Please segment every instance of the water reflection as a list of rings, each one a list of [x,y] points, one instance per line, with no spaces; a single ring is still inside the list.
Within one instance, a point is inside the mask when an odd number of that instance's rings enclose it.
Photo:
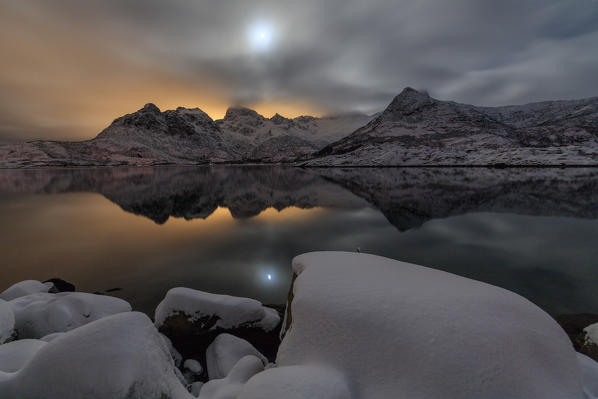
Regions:
[[[150,312],[168,288],[181,285],[210,291],[255,297],[269,304],[285,301],[290,277],[289,263],[294,255],[311,250],[361,250],[442,269],[499,285],[521,293],[552,313],[579,312],[598,312],[598,244],[598,171],[593,169],[304,169],[269,167],[203,167],[195,168],[133,168],[0,171],[0,248],[2,255],[0,289],[20,279],[61,277],[74,282],[83,290],[94,291],[120,287],[124,290],[111,293],[131,301],[139,309]]]

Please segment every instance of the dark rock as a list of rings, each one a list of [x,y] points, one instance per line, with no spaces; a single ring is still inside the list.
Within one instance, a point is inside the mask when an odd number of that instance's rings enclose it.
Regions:
[[[585,339],[585,334],[583,329],[593,324],[598,323],[598,314],[582,313],[580,314],[568,314],[555,316],[555,319],[561,326],[569,336],[573,345],[575,350],[592,358],[598,362],[598,345],[587,343]]]
[[[242,338],[250,343],[271,362],[275,361],[280,341],[279,335],[282,323],[269,332],[249,323],[232,329],[213,328],[219,317],[214,315],[204,317],[191,321],[187,315],[180,313],[167,318],[158,330],[170,339],[173,345],[185,359],[197,359],[205,371],[199,379],[203,382],[207,380],[206,350],[218,335],[226,333]],[[282,319],[283,305],[272,306],[263,305],[276,309]]]
[[[64,280],[59,278],[53,278],[48,280],[44,281],[44,283],[49,282],[53,282],[54,286],[50,292],[58,293],[61,292],[73,292],[77,291],[75,285]]]

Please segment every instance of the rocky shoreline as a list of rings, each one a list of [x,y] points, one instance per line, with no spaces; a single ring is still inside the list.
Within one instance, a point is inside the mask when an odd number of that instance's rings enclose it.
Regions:
[[[255,300],[207,293],[186,288],[171,288],[156,309],[153,319],[133,311],[127,302],[108,296],[76,292],[74,285],[59,279],[20,282],[0,294],[0,397],[8,399],[63,399],[84,397],[105,399],[278,398],[275,394],[296,384],[297,398],[384,398],[390,390],[410,392],[426,374],[446,371],[444,361],[462,356],[471,360],[450,367],[467,373],[470,367],[499,367],[502,371],[488,380],[472,378],[455,389],[457,374],[431,381],[441,387],[446,384],[460,392],[458,397],[475,398],[469,394],[480,389],[491,396],[523,398],[531,392],[556,392],[544,398],[583,398],[575,394],[575,378],[583,378],[586,397],[598,394],[587,375],[598,378],[598,362],[598,314],[557,315],[557,323],[529,302],[508,291],[438,271],[369,255],[325,252],[301,255],[292,262],[294,275],[287,306],[266,306]],[[420,372],[408,380],[395,378],[405,361]],[[542,364],[550,358],[561,374],[558,378]],[[396,352],[403,357],[377,371],[379,362],[391,360]],[[433,357],[436,362],[428,364],[411,356]],[[437,285],[436,292],[424,293],[420,288]],[[582,354],[576,366],[574,350]],[[511,352],[511,345],[528,355]],[[457,352],[459,342],[469,347]],[[575,377],[578,366],[584,376]],[[50,364],[61,371],[46,370]],[[389,283],[396,292],[386,292]],[[522,369],[528,377],[520,380]],[[487,355],[498,350],[501,356]],[[362,375],[353,374],[356,366]],[[48,383],[61,387],[50,389]],[[551,348],[549,353],[536,351]]]

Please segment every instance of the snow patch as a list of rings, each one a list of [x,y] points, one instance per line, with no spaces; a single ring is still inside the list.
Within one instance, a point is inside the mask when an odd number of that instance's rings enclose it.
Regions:
[[[108,296],[74,292],[53,294],[47,293],[38,293],[25,296],[9,301],[15,316],[17,330],[20,338],[40,338],[53,333],[65,332],[112,314],[131,311],[131,305],[123,300]]]
[[[7,373],[12,373],[21,369],[31,358],[35,356],[38,351],[48,343],[40,340],[30,339],[14,341],[0,346],[0,371]]]
[[[591,325],[584,328],[585,338],[585,342],[591,344],[598,345],[598,323],[596,323]]]
[[[220,379],[226,377],[237,363],[241,359],[246,356],[252,355],[260,359],[264,365],[268,363],[267,359],[254,347],[247,341],[227,333],[218,335],[212,343],[207,349],[206,354],[207,371],[210,379]]]
[[[5,300],[10,301],[14,299],[28,295],[38,293],[46,293],[50,291],[54,286],[54,284],[50,282],[45,283],[35,280],[27,280],[15,284],[10,287],[4,291],[0,294],[0,298]]]
[[[278,399],[282,398],[293,399],[350,399],[352,395],[344,378],[340,373],[328,368],[313,366],[288,366],[271,368],[252,377],[243,388],[237,399]],[[390,397],[399,397],[398,394]]]
[[[585,392],[589,399],[594,399],[598,398],[598,363],[592,359],[580,353],[577,353],[578,360],[581,371],[581,374]]]
[[[201,389],[199,399],[236,399],[243,386],[251,377],[264,370],[264,366],[261,360],[254,356],[249,355],[241,358],[225,378],[212,380],[204,384]]]

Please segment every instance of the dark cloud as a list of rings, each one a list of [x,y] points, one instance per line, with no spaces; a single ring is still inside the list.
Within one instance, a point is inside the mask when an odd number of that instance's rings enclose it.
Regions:
[[[0,16],[0,48],[10,61],[0,66],[0,120],[27,120],[27,108],[34,106],[44,118],[15,126],[13,131],[40,131],[49,126],[59,130],[81,126],[86,135],[96,128],[100,114],[89,124],[59,111],[77,102],[80,107],[94,108],[125,92],[140,93],[105,110],[113,116],[134,110],[154,86],[155,100],[167,108],[175,105],[177,95],[219,117],[229,103],[245,103],[269,113],[276,104],[285,104],[287,110],[296,105],[296,113],[313,109],[322,112],[357,109],[370,112],[381,109],[405,86],[427,89],[434,97],[484,105],[494,105],[550,99],[589,97],[598,94],[598,0],[457,0],[442,2],[435,0],[330,0],[323,1],[249,0],[198,1],[184,0],[94,0],[83,2],[72,0],[26,0],[19,2],[0,0],[3,12]],[[274,30],[272,47],[267,51],[256,51],[247,38],[252,24],[269,24]],[[99,91],[95,101],[87,97],[92,90]],[[67,102],[61,82],[69,85]],[[17,70],[23,83],[14,85]],[[22,53],[28,46],[32,49],[26,57]],[[163,82],[176,82],[176,89]]]

